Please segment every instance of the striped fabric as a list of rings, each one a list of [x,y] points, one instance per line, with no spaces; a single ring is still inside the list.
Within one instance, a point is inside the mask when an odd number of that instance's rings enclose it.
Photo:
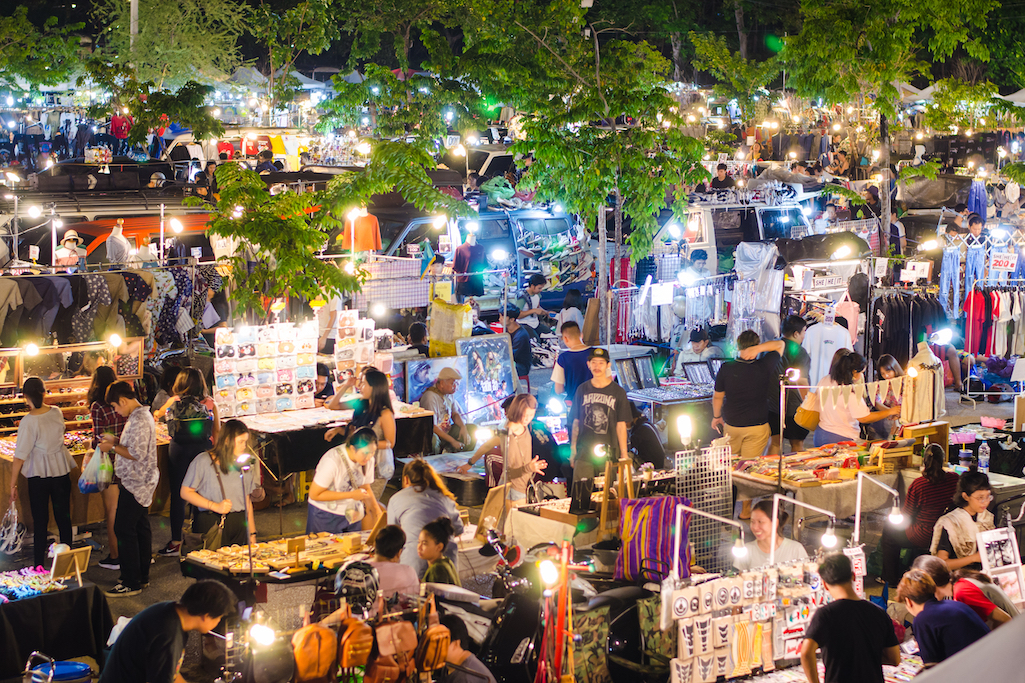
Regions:
[[[617,559],[615,570],[615,579],[637,580],[641,577],[641,566],[668,573],[673,561],[675,511],[678,504],[691,505],[685,497],[666,497],[620,500],[619,534],[622,541],[622,548]],[[681,579],[688,577],[691,557],[687,533],[691,514],[685,512],[682,517],[680,552]],[[658,580],[649,574],[646,578]]]

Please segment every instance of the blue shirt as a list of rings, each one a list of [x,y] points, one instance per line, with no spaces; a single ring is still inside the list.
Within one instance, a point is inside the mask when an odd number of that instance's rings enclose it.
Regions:
[[[454,501],[434,490],[419,491],[410,485],[397,493],[389,500],[387,508],[388,523],[400,526],[406,535],[406,541],[401,554],[400,563],[416,569],[418,578],[422,578],[427,568],[427,562],[419,558],[417,551],[419,535],[425,525],[441,517],[447,517],[452,521],[456,534],[463,534],[463,525]],[[457,546],[454,540],[450,540],[443,553],[455,564],[457,557]]]
[[[513,360],[518,377],[525,377],[529,375],[530,370],[532,363],[532,356],[530,339],[530,335],[525,328],[521,324],[521,327],[511,334],[511,343],[513,355]]]
[[[553,381],[559,382],[560,380],[557,376],[561,376],[561,382],[565,387],[565,395],[571,399],[575,396],[577,388],[586,381],[592,379],[592,374],[587,365],[590,347],[575,351],[564,351],[560,353],[556,361],[557,369],[553,370]]]
[[[924,663],[939,663],[982,638],[991,631],[971,607],[955,600],[929,600],[923,607],[923,611],[914,618],[913,629]]]

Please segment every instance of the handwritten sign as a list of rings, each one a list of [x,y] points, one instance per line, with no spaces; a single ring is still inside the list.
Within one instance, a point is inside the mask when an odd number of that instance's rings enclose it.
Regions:
[[[1010,252],[1008,253],[996,253],[992,254],[990,269],[994,271],[1012,272],[1016,269],[1018,256],[1017,252]]]
[[[907,261],[901,271],[901,281],[913,282],[923,278],[929,279],[932,263],[928,261]]]

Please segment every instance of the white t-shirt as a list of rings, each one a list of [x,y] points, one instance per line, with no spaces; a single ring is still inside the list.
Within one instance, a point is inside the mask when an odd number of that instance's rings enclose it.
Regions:
[[[808,328],[807,332],[802,345],[811,357],[810,374],[808,381],[809,385],[816,385],[824,377],[828,375],[835,352],[840,348],[853,349],[850,333],[840,324],[827,325],[823,323],[819,323]]]
[[[770,554],[761,551],[756,540],[745,544],[748,552],[746,556],[741,558],[734,558],[733,565],[738,571],[746,571],[769,565]],[[775,563],[779,563],[807,559],[808,555],[803,545],[794,540],[785,538],[781,540],[777,538],[778,545],[775,550]]]
[[[851,439],[857,439],[860,435],[860,424],[857,419],[868,416],[871,412],[864,400],[853,393],[849,396],[844,396],[842,391],[834,396],[826,396],[819,390],[820,417],[819,429]],[[818,383],[818,388],[839,386],[832,378],[827,376]]]
[[[583,315],[577,307],[563,308],[556,316],[557,325],[556,326],[556,333],[561,335],[561,329],[564,322],[571,321],[576,322],[582,333],[584,325],[584,319]]]
[[[328,301],[326,305],[319,309],[317,313],[319,332],[319,336],[323,337],[326,330],[327,334],[326,339],[336,339],[337,333],[337,315],[335,315],[334,325],[331,320],[332,314],[336,314],[340,311],[341,305],[341,300],[332,296]]]
[[[323,455],[317,466],[313,482],[330,491],[339,492],[353,491],[365,484],[371,483],[374,478],[374,458],[370,458],[363,468],[350,460],[345,445],[332,448]],[[330,501],[317,501],[310,498],[308,504],[334,514],[346,516],[350,523],[361,520],[365,515],[365,506],[361,501],[350,499]]]

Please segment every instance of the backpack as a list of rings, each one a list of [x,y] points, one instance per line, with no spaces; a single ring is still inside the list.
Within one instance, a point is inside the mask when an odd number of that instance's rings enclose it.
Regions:
[[[416,669],[421,672],[429,672],[445,667],[451,636],[449,629],[439,623],[434,596],[433,593],[423,607],[425,612],[421,612],[421,623],[425,624],[419,637],[415,655]]]
[[[337,637],[332,630],[318,624],[312,624],[301,628],[293,634],[292,643],[295,666],[295,683],[327,683],[334,680],[337,671],[338,645]]]
[[[167,425],[170,438],[180,444],[195,444],[204,443],[210,439],[212,434],[213,417],[209,409],[197,397],[185,396],[171,405],[168,410]]]
[[[339,631],[340,637],[338,647],[338,664],[343,669],[349,669],[366,666],[374,643],[374,630],[366,623],[360,619],[354,617],[350,614],[347,618],[343,620]]]

